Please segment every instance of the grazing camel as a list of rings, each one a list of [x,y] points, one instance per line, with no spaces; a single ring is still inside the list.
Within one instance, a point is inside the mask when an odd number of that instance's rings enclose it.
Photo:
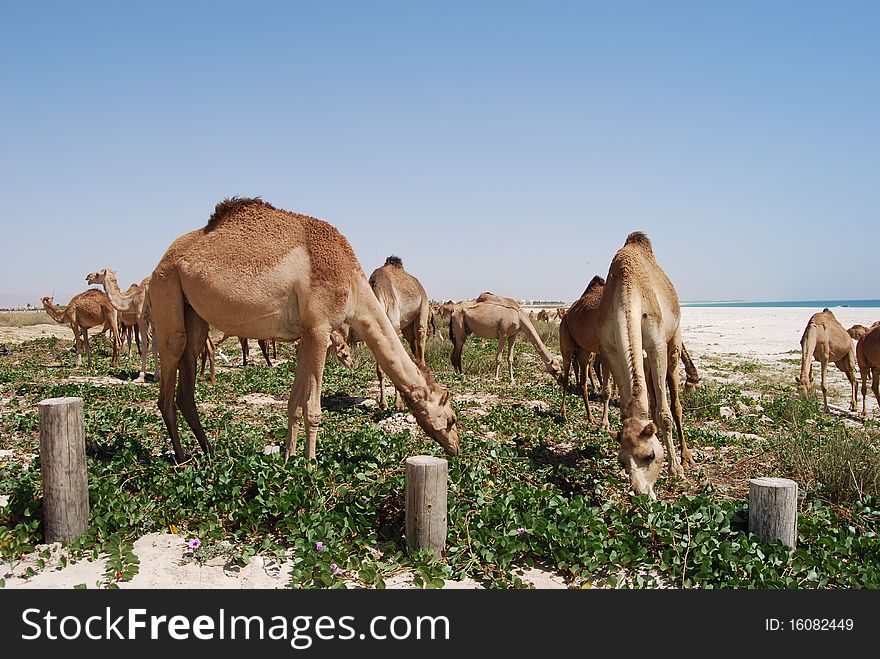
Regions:
[[[549,313],[544,309],[540,309],[537,313],[536,317],[538,321],[549,322],[550,318]]]
[[[408,355],[372,289],[347,239],[336,228],[321,220],[279,209],[259,199],[231,198],[218,203],[206,226],[181,236],[170,245],[154,270],[150,286],[155,334],[161,358],[159,406],[179,462],[186,459],[179,440],[176,411],[178,406],[205,454],[212,452],[199,418],[194,395],[196,360],[205,346],[209,325],[232,335],[294,342],[299,339],[295,375],[288,403],[288,433],[282,451],[285,461],[296,451],[300,420],[304,420],[306,438],[305,457],[314,460],[321,413],[320,400],[322,378],[331,332],[347,323],[370,348],[385,373],[392,379],[421,428],[451,455],[460,453],[459,435],[449,393],[437,384],[427,369],[419,368]]]
[[[664,449],[657,436],[658,430],[666,442],[669,475],[684,476],[683,463],[692,467],[693,460],[686,443],[678,384],[678,364],[681,348],[679,299],[673,285],[657,262],[649,239],[642,232],[632,232],[611,262],[599,308],[598,330],[603,365],[607,365],[619,389],[622,428],[616,435],[619,445],[618,460],[628,475],[634,492],[656,498],[653,487],[663,464]],[[679,435],[681,460],[676,456],[672,435],[673,419]]]
[[[452,363],[456,373],[462,373],[461,357],[464,343],[468,334],[472,333],[479,337],[489,339],[497,338],[498,344],[495,360],[496,364],[495,379],[499,380],[500,374],[502,352],[506,340],[509,381],[514,384],[513,365],[513,348],[517,337],[521,332],[534,345],[542,359],[546,370],[558,383],[563,375],[558,362],[543,342],[526,314],[515,300],[485,292],[476,299],[463,302],[456,306],[450,318],[450,337],[453,342]]]
[[[580,298],[569,307],[568,311],[560,322],[559,335],[563,374],[560,383],[563,389],[561,416],[566,417],[566,398],[568,387],[570,370],[573,363],[578,366],[577,382],[587,411],[588,421],[594,423],[587,391],[587,377],[595,357],[600,351],[598,328],[598,311],[606,281],[602,277],[594,276]],[[609,428],[608,413],[608,405],[610,396],[606,395],[605,381],[608,377],[608,368],[601,369],[603,384],[603,412],[601,424],[603,428]]]
[[[136,382],[144,382],[146,374],[147,353],[149,349],[151,332],[151,323],[148,299],[148,293],[150,277],[144,278],[139,286],[134,284],[124,293],[119,288],[115,271],[107,267],[87,275],[86,280],[89,284],[102,284],[106,294],[114,308],[118,311],[124,322],[128,324],[137,326],[140,337],[139,346],[141,361],[141,366]],[[158,365],[158,349],[153,341],[153,352],[154,362]]]
[[[561,321],[565,316],[569,310],[569,308],[567,307],[561,307],[556,309],[555,314],[557,319]]]
[[[856,345],[856,356],[861,376],[862,406],[861,416],[866,417],[867,381],[868,372],[872,374],[872,390],[879,407],[880,405],[880,321],[872,325],[858,341]]]
[[[577,386],[582,395],[590,424],[594,422],[589,403],[587,388],[587,374],[593,379],[593,366],[597,359],[600,348],[598,330],[598,311],[606,281],[601,276],[594,276],[578,300],[569,307],[567,312],[560,322],[559,332],[563,374],[563,395],[560,416],[566,417],[566,397],[568,386],[570,366],[575,367],[575,371]],[[701,379],[683,343],[681,347],[681,358],[686,374],[686,389],[695,389]],[[608,414],[609,396],[605,396],[606,380],[610,375],[607,370],[599,368],[603,394],[603,413],[601,425],[605,430],[609,428]]]
[[[415,363],[420,366],[425,366],[424,356],[427,337],[429,331],[431,316],[429,301],[424,288],[417,278],[406,272],[401,259],[392,255],[387,258],[384,265],[374,270],[369,279],[369,284],[396,331],[403,334],[409,344]],[[382,410],[387,409],[384,376],[378,362],[376,368],[379,384],[380,396],[379,405]],[[395,399],[395,409],[400,410],[404,407],[402,399],[398,392]]]
[[[812,360],[820,361],[821,368],[821,388],[823,395],[825,413],[830,411],[827,398],[826,375],[828,365],[831,361],[845,374],[851,385],[850,411],[857,411],[857,381],[855,369],[855,352],[852,338],[829,309],[826,308],[810,317],[800,342],[802,348],[801,371],[800,376],[795,377],[799,392],[803,395],[808,394],[812,386]]]
[[[121,343],[118,328],[118,314],[106,294],[96,289],[89,289],[74,296],[64,310],[59,309],[51,296],[41,298],[45,310],[56,322],[70,326],[74,334],[76,358],[76,367],[82,367],[81,353],[84,344],[87,356],[87,368],[92,369],[92,363],[88,329],[94,327],[100,326],[105,330],[109,328],[112,334],[113,350],[112,367],[118,366],[118,356]]]
[[[860,324],[855,324],[846,330],[850,337],[856,341],[860,340],[870,329]]]

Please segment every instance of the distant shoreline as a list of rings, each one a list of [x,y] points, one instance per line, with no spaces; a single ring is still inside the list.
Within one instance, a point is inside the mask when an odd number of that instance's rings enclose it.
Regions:
[[[681,302],[681,307],[750,307],[757,308],[768,307],[797,308],[836,308],[840,307],[863,308],[871,308],[880,307],[880,299],[848,300],[841,300],[797,300],[775,301],[705,301]]]

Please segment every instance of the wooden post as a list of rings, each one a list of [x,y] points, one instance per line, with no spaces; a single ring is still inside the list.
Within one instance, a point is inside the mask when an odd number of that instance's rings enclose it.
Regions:
[[[415,549],[429,549],[439,559],[445,550],[447,533],[447,481],[448,465],[447,460],[431,456],[422,455],[406,458],[406,541],[408,546]]]
[[[67,542],[77,538],[88,528],[89,508],[82,398],[74,397],[45,399],[39,403],[41,463],[44,493],[43,507],[46,543]]]
[[[794,552],[797,539],[797,517],[798,487],[795,481],[782,478],[754,478],[749,481],[749,531],[756,534],[765,542],[779,540]]]

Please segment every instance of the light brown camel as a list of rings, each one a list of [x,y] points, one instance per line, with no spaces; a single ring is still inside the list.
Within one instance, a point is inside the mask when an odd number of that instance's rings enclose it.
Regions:
[[[846,330],[850,337],[856,341],[862,338],[870,329],[860,324],[855,324]]]
[[[374,270],[369,279],[370,285],[396,331],[402,334],[410,346],[413,359],[417,365],[425,366],[425,348],[430,326],[431,316],[429,301],[424,288],[417,278],[405,271],[402,260],[393,254],[387,258],[384,265]],[[378,362],[376,368],[379,384],[379,405],[382,410],[387,409],[384,376]],[[398,391],[395,398],[395,408],[400,411],[405,406]]]
[[[63,311],[55,305],[52,297],[41,298],[45,310],[56,322],[70,326],[74,334],[76,358],[76,367],[82,367],[81,353],[84,345],[87,355],[87,368],[92,369],[92,362],[88,330],[93,327],[109,328],[112,334],[113,350],[112,367],[118,366],[118,356],[121,343],[118,328],[118,314],[106,294],[96,289],[89,289],[74,296]]]
[[[295,452],[300,423],[304,418],[307,458],[315,458],[317,434],[321,416],[320,398],[322,378],[331,332],[347,322],[372,351],[384,372],[392,379],[421,428],[450,454],[459,454],[459,435],[448,391],[436,384],[428,370],[419,368],[408,355],[374,293],[348,241],[333,226],[318,219],[278,209],[260,199],[232,198],[218,203],[206,226],[181,236],[170,245],[154,271],[150,286],[155,333],[161,357],[159,405],[179,462],[185,458],[179,439],[176,410],[178,406],[206,455],[211,449],[199,419],[194,396],[196,360],[204,347],[209,325],[231,335],[298,342],[295,374],[288,405],[288,432],[282,453],[286,461]]]
[[[587,412],[589,423],[595,422],[590,408],[587,386],[587,374],[595,387],[594,363],[598,363],[598,355],[600,348],[598,329],[598,317],[600,304],[606,281],[601,276],[594,276],[578,300],[570,306],[559,327],[560,349],[562,356],[563,380],[563,395],[560,413],[562,417],[566,417],[566,397],[568,386],[570,367],[574,367],[578,391],[581,393]],[[696,389],[700,379],[696,368],[682,342],[681,349],[681,358],[686,374],[686,389]],[[608,416],[609,397],[605,395],[606,381],[609,376],[608,369],[600,369],[603,397],[603,411],[601,426],[606,429],[610,427]]]
[[[568,387],[570,370],[573,363],[577,365],[577,383],[585,404],[589,422],[594,423],[587,390],[588,376],[596,354],[600,353],[599,335],[598,331],[599,307],[606,281],[601,277],[594,276],[580,298],[569,307],[568,311],[560,322],[559,335],[563,374],[560,384],[563,390],[561,417],[566,418],[566,398]],[[606,396],[605,380],[609,377],[608,368],[601,369],[603,381],[603,411],[601,423],[603,428],[609,428],[608,413],[608,404],[610,396]]]
[[[265,361],[270,368],[272,364],[269,354],[270,342],[273,352],[273,356],[277,358],[277,352],[275,352],[275,340],[258,339],[258,344]],[[249,356],[249,339],[245,337],[238,337],[242,352],[242,367],[248,366]],[[219,340],[214,344],[216,348],[232,336],[227,334],[223,334]]]
[[[476,299],[457,304],[450,318],[450,337],[453,342],[453,349],[451,360],[456,373],[462,373],[461,357],[464,343],[468,334],[472,333],[478,337],[498,340],[495,379],[499,380],[503,348],[506,340],[509,381],[514,384],[513,365],[514,345],[518,335],[522,333],[535,347],[542,359],[545,369],[558,383],[561,379],[562,373],[558,361],[550,352],[542,340],[525,312],[515,300],[485,292]]]
[[[141,360],[141,366],[136,382],[145,382],[146,372],[147,354],[150,346],[151,326],[151,320],[148,301],[148,293],[150,277],[145,277],[139,285],[133,284],[124,294],[119,288],[115,271],[107,267],[87,275],[86,280],[89,284],[101,284],[111,303],[127,324],[136,325],[140,336],[139,344]],[[154,341],[153,350],[154,363],[158,366],[158,351]]]
[[[619,443],[618,461],[628,474],[634,493],[656,497],[653,487],[663,464],[664,450],[657,436],[658,430],[666,443],[669,475],[684,476],[683,464],[693,466],[693,459],[687,446],[683,426],[683,417],[678,388],[678,365],[681,347],[679,299],[673,285],[657,262],[649,239],[642,232],[632,232],[611,262],[599,308],[598,324],[601,355],[619,389],[622,429],[615,435]],[[673,419],[679,434],[681,461],[676,454],[672,434]]]
[[[561,321],[565,316],[569,309],[568,307],[561,307],[556,309],[555,314],[556,319],[557,319]]]
[[[870,372],[872,379],[872,390],[879,407],[880,405],[880,321],[873,324],[859,340],[856,346],[856,355],[861,377],[862,405],[861,417],[866,417],[867,381],[867,377]]]
[[[819,361],[821,368],[821,388],[823,395],[824,409],[826,413],[830,411],[827,398],[826,375],[828,364],[833,362],[847,377],[851,385],[850,411],[857,411],[857,381],[855,369],[855,351],[852,338],[829,309],[826,308],[810,317],[801,339],[802,354],[800,375],[795,378],[800,394],[807,395],[812,387],[812,366],[813,360]]]

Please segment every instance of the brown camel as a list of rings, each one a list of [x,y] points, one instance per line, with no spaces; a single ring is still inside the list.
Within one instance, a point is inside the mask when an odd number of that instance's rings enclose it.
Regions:
[[[450,318],[450,337],[453,342],[452,363],[456,373],[462,373],[461,358],[463,347],[466,337],[470,333],[482,338],[498,340],[495,379],[499,380],[500,374],[502,352],[506,340],[507,344],[507,358],[510,383],[514,384],[513,365],[513,348],[517,337],[521,332],[534,345],[542,359],[546,370],[558,383],[561,379],[562,373],[558,362],[545,345],[526,314],[515,300],[485,292],[476,299],[463,302],[457,305]]]
[[[568,311],[560,322],[559,335],[563,374],[560,383],[563,389],[561,415],[564,419],[566,415],[565,405],[571,367],[574,363],[577,368],[577,383],[585,404],[589,422],[594,423],[587,391],[587,380],[595,357],[600,351],[598,328],[599,308],[606,281],[601,277],[594,276],[580,298],[569,307]],[[603,428],[609,428],[608,413],[609,396],[605,396],[605,381],[608,377],[608,368],[600,369],[603,381],[603,412],[601,424]]]
[[[424,359],[425,348],[431,322],[431,312],[428,298],[424,288],[417,278],[406,272],[401,259],[392,255],[387,258],[384,265],[374,270],[369,279],[370,285],[396,331],[403,334],[410,346],[413,358],[417,365],[424,366]],[[379,383],[380,398],[379,405],[382,410],[387,409],[384,376],[378,363],[376,367]],[[395,399],[395,408],[400,411],[404,407],[402,399],[398,392]]]
[[[587,387],[587,374],[595,387],[594,363],[598,363],[598,355],[600,348],[598,330],[598,319],[599,307],[606,282],[601,276],[594,276],[578,300],[569,307],[567,312],[560,322],[559,332],[563,374],[563,392],[561,416],[566,417],[566,397],[568,386],[570,367],[574,367],[578,391],[581,392],[587,412],[589,423],[594,422],[589,403]],[[684,365],[686,374],[686,389],[696,389],[700,379],[696,368],[682,342],[681,351],[681,359]],[[603,394],[603,414],[601,424],[604,429],[609,429],[608,412],[609,397]],[[607,369],[599,369],[604,394],[607,379],[610,375]]]
[[[820,361],[821,368],[821,388],[823,395],[825,413],[830,411],[827,398],[826,375],[828,364],[833,362],[847,377],[851,385],[850,411],[857,411],[857,382],[855,368],[855,352],[852,338],[829,309],[826,308],[810,317],[800,342],[802,349],[801,372],[795,379],[800,393],[806,395],[812,387],[812,360]]]
[[[106,294],[96,289],[89,289],[74,296],[63,311],[55,305],[52,297],[41,297],[45,310],[56,322],[70,326],[74,334],[76,358],[76,366],[81,368],[81,353],[84,345],[87,356],[87,368],[92,369],[92,363],[88,329],[95,327],[109,328],[112,334],[113,346],[112,367],[118,366],[118,356],[121,343],[118,328],[118,314]]]
[[[120,290],[114,269],[104,268],[86,276],[86,281],[90,284],[102,284],[105,291],[111,303],[119,313],[125,323],[136,326],[140,337],[139,346],[141,361],[141,367],[136,381],[145,382],[147,355],[149,349],[151,332],[151,320],[148,301],[148,293],[150,277],[145,277],[139,285],[134,284],[124,293]],[[158,365],[158,352],[157,347],[153,341],[153,351],[154,363]]]
[[[855,324],[846,330],[849,335],[853,339],[857,341],[863,337],[870,329],[860,324]]]
[[[856,355],[861,377],[862,407],[861,416],[866,417],[867,381],[867,377],[870,372],[872,379],[872,390],[879,407],[880,405],[880,321],[873,324],[859,340],[856,346]]]
[[[555,314],[557,319],[561,321],[565,316],[567,313],[569,309],[568,307],[561,307],[556,309]]]
[[[307,458],[315,458],[318,427],[321,417],[320,399],[322,378],[331,332],[347,322],[372,351],[384,372],[392,379],[422,429],[452,455],[459,454],[459,435],[448,391],[436,384],[429,371],[418,367],[408,355],[372,289],[348,241],[336,228],[321,220],[279,209],[259,199],[233,198],[218,203],[206,226],[181,236],[170,245],[154,271],[150,286],[155,333],[161,357],[159,405],[179,462],[184,460],[175,414],[178,406],[206,455],[211,451],[196,408],[194,393],[196,361],[205,345],[209,325],[232,335],[286,341],[298,341],[296,369],[288,405],[288,432],[282,453],[286,461],[295,452],[300,423],[304,418]],[[178,372],[181,380],[175,396]]]
[[[550,318],[549,313],[544,309],[540,309],[537,313],[536,317],[538,321],[549,322]]]
[[[638,494],[646,493],[655,498],[653,487],[662,466],[665,451],[657,436],[658,429],[666,443],[669,475],[684,476],[683,463],[692,467],[693,459],[687,446],[683,426],[683,417],[678,388],[678,364],[681,348],[679,299],[673,285],[656,261],[650,241],[642,232],[633,232],[611,262],[599,309],[599,339],[602,357],[619,389],[622,428],[616,435],[619,445],[618,460],[629,476],[633,490]],[[679,435],[681,460],[676,456],[672,435],[673,419]]]

